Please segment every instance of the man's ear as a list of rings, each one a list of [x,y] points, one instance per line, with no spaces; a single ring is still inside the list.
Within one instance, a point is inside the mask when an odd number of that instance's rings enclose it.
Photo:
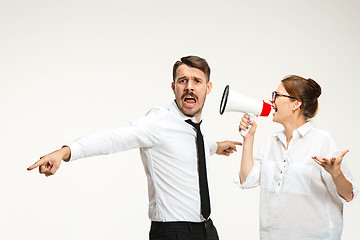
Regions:
[[[207,90],[206,95],[207,95],[211,92],[213,85],[212,87],[212,82],[208,82],[207,85]]]
[[[175,95],[175,87],[174,80],[171,84],[171,87]]]

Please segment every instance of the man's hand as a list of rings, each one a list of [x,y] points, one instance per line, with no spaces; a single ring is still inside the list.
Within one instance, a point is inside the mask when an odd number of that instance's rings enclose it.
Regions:
[[[62,148],[44,156],[40,158],[40,159],[27,169],[29,171],[39,167],[39,170],[40,174],[45,174],[46,177],[53,175],[57,170],[60,166],[62,160],[67,161],[70,159],[70,155],[71,153],[70,148],[66,146]]]
[[[222,142],[217,142],[217,149],[216,154],[221,155],[229,156],[231,154],[237,151],[236,149],[236,145],[240,145],[241,147],[242,143],[241,142],[233,141],[224,141]]]

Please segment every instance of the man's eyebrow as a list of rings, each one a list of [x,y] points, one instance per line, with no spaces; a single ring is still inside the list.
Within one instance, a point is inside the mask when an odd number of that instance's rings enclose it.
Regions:
[[[194,78],[196,80],[202,81],[204,80],[200,77],[193,76],[192,78]],[[187,76],[183,76],[181,77],[180,77],[176,80],[181,80],[189,78]]]
[[[188,78],[186,77],[188,76],[183,76],[181,77],[180,77],[176,80],[180,80]]]

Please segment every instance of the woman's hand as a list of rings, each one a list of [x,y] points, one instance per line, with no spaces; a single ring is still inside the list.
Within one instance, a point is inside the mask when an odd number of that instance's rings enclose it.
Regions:
[[[247,130],[250,126],[250,129],[248,133],[243,137],[246,138],[250,136],[254,136],[256,131],[257,125],[255,121],[250,119],[250,116],[248,114],[244,114],[244,115],[241,120],[239,126],[239,133],[240,131],[244,131]]]
[[[324,158],[312,157],[315,162],[324,168],[327,172],[331,174],[332,177],[336,177],[341,174],[342,174],[341,167],[341,165],[344,155],[349,152],[349,150],[345,150],[337,157],[333,157],[329,159],[328,158]]]
[[[314,161],[324,168],[330,175],[331,173],[332,178],[337,189],[338,194],[347,201],[350,202],[353,198],[354,196],[352,183],[349,182],[345,177],[342,171],[341,170],[341,165],[343,158],[348,151],[349,153],[349,150],[345,150],[337,157],[333,157],[329,159],[327,158],[323,158],[313,157]]]

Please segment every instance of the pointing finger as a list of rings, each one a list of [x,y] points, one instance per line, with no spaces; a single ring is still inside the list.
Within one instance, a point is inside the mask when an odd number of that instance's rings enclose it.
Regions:
[[[241,146],[243,144],[241,142],[235,141],[231,141],[231,143],[235,144],[233,145],[237,145]]]
[[[39,160],[29,167],[26,169],[29,171],[34,169],[42,165],[46,162],[44,159],[41,159]]]

